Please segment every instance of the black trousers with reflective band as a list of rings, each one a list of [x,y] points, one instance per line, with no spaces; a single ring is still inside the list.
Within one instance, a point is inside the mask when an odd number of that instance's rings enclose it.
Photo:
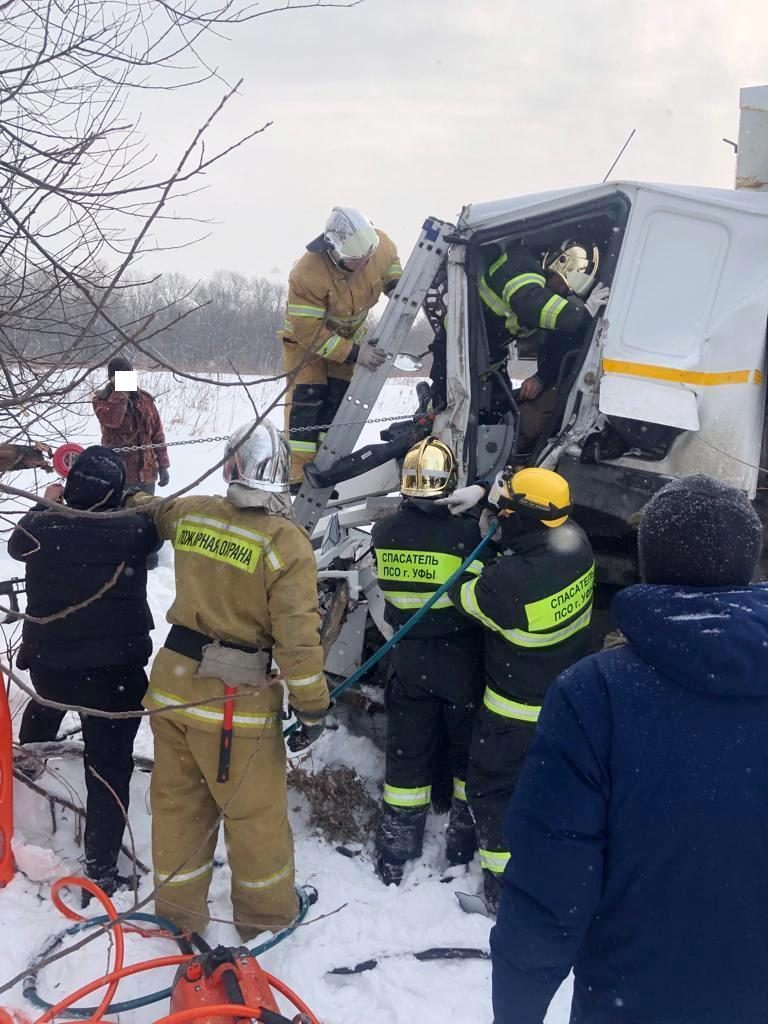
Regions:
[[[134,766],[133,746],[141,718],[111,720],[85,715],[81,717],[83,729],[85,777],[87,796],[85,838],[86,871],[93,879],[105,879],[114,874],[120,850],[130,798],[129,788]],[[130,666],[63,672],[34,667],[30,673],[35,690],[46,699],[109,711],[140,710],[148,679],[143,668]],[[54,741],[65,713],[30,701],[25,709],[19,732],[19,743]]]
[[[482,636],[474,631],[463,631],[447,636],[425,639],[408,637],[394,648],[392,660],[393,675],[388,692],[388,723],[384,805],[377,835],[377,852],[394,859],[405,860],[420,856],[433,779],[444,767],[438,764],[438,757],[445,757],[452,776],[464,783],[467,777],[468,755],[474,720],[483,691],[482,656]],[[462,850],[466,845],[467,824],[471,824],[465,800],[453,799],[449,829],[449,858],[452,835]]]
[[[524,761],[534,737],[535,723],[504,717],[482,706],[476,718],[471,745],[467,783],[467,796],[475,822],[482,865],[492,870],[492,859],[487,857],[487,853],[498,853],[506,850],[503,834],[503,826],[509,802],[521,773]]]

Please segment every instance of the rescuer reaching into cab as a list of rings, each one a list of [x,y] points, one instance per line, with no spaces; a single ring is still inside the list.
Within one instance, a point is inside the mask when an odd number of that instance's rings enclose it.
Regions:
[[[594,561],[590,543],[580,527],[568,520],[572,509],[568,481],[553,471],[532,467],[499,479],[489,493],[489,503],[499,510],[499,556],[471,580],[457,583],[449,592],[457,609],[484,628],[486,685],[471,742],[467,792],[477,831],[487,906],[495,912],[498,903],[499,881],[510,855],[502,834],[504,816],[534,734],[535,725],[548,687],[563,670],[589,653],[594,571]]]
[[[472,728],[482,691],[482,631],[457,611],[446,593],[392,650],[393,679],[388,692],[388,727],[383,807],[376,838],[377,870],[384,883],[400,883],[406,861],[421,856],[423,836],[443,733],[447,736],[448,755],[453,775],[453,794],[447,834],[447,857],[450,864],[469,864],[476,848],[474,827],[466,799],[467,758]],[[401,486],[404,501],[396,513],[374,524],[372,535],[379,584],[386,601],[386,620],[396,629],[403,625],[459,567],[480,541],[477,518],[455,517],[435,502],[455,488],[456,462],[451,449],[432,436],[416,445],[405,455]],[[483,562],[474,562],[463,579],[477,577]]]
[[[282,332],[284,369],[290,381],[285,401],[291,451],[291,486],[296,491],[303,481],[303,467],[312,461],[342,401],[357,363],[373,371],[384,362],[385,355],[376,348],[376,339],[366,340],[366,318],[383,293],[389,296],[403,272],[394,243],[361,212],[350,207],[334,207],[322,234],[307,245],[307,252],[297,261],[290,274],[285,323]]]
[[[268,420],[244,425],[227,441],[223,474],[229,485],[226,496],[190,496],[158,502],[141,493],[131,500],[153,516],[159,536],[174,543],[176,598],[167,616],[171,629],[153,664],[145,706],[166,711],[151,718],[155,748],[155,764],[151,780],[152,838],[158,913],[184,928],[200,930],[208,924],[207,894],[212,877],[219,819],[223,822],[232,877],[231,895],[236,926],[243,939],[287,925],[297,914],[292,836],[287,814],[286,761],[281,718],[283,691],[279,676],[269,671],[273,656],[284,678],[293,710],[311,738],[321,731],[329,700],[320,641],[316,563],[308,536],[292,522],[288,486],[290,454],[286,440]],[[225,722],[225,687],[236,687],[227,779],[220,772]]]
[[[560,365],[566,352],[580,344],[584,328],[609,299],[609,288],[594,281],[600,261],[597,246],[589,249],[575,240],[566,240],[556,251],[546,253],[542,262],[527,246],[511,246],[494,261],[480,279],[479,292],[482,301],[491,366],[505,364],[508,348],[515,340],[539,331],[560,335],[557,343],[542,339],[538,372],[524,381],[517,396],[520,412],[518,452],[527,451],[544,428],[555,407],[557,395],[555,386]],[[575,301],[567,296],[571,293],[584,301]]]

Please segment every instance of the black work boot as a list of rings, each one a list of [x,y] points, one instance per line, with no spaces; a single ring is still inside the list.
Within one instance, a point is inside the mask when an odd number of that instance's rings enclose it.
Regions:
[[[497,874],[486,869],[483,870],[484,899],[489,913],[495,917],[498,912],[501,888],[501,875]]]
[[[99,871],[86,867],[86,877],[100,887],[110,899],[117,891],[136,891],[136,881],[134,877],[123,876],[118,874],[117,869],[109,869],[105,871]],[[92,894],[83,888],[81,894],[81,907],[85,908],[89,906],[93,898]]]
[[[389,856],[384,854],[379,854],[376,860],[376,873],[385,885],[393,884],[399,886],[403,878],[405,863],[407,862]]]
[[[468,804],[464,801],[454,798],[452,801],[449,821],[446,833],[446,852],[449,865],[465,865],[471,863],[477,848],[474,821],[471,815]]]

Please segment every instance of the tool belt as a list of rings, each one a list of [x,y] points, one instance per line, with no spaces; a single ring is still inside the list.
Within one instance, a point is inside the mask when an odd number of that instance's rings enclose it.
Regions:
[[[271,660],[271,648],[260,648],[219,640],[183,626],[173,625],[164,644],[168,649],[198,662],[196,677],[217,678],[229,686],[247,686],[259,692],[274,682],[267,676]]]

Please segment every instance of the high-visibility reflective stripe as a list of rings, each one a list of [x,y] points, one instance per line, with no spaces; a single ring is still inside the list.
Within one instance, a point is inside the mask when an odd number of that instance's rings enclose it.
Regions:
[[[602,366],[604,372],[625,375],[636,376],[673,382],[706,386],[713,386],[749,383],[753,374],[757,374],[759,371],[742,370],[736,371],[694,371],[656,365],[631,362],[621,360],[603,359]],[[755,383],[760,383],[755,377]]]
[[[268,564],[271,570],[276,571],[284,567],[285,564],[279,554],[274,548],[270,548],[266,556]]]
[[[323,673],[317,673],[311,676],[296,678],[286,678],[286,684],[292,688],[299,688],[311,686],[324,681],[325,678]]]
[[[489,268],[487,273],[488,277],[492,276],[498,269],[506,263],[508,259],[508,253],[503,253],[500,257],[491,264]]]
[[[210,861],[200,867],[186,872],[181,872],[168,874],[164,874],[156,870],[155,875],[156,881],[160,884],[171,886],[178,886],[183,885],[202,877],[212,872],[213,868],[213,861]]]
[[[247,889],[258,890],[267,888],[281,881],[292,874],[295,865],[291,861],[277,872],[263,879],[250,880],[236,879],[234,881],[236,885]]]
[[[515,313],[511,311],[505,320],[505,327],[509,334],[517,337],[529,335],[532,331],[526,328],[526,329],[521,328],[520,322]]]
[[[460,603],[462,608],[488,628],[499,634],[512,645],[527,648],[542,648],[556,645],[589,625],[592,611],[591,605],[580,615],[570,623],[560,629],[549,632],[535,633],[520,629],[504,629],[488,616],[483,613],[478,604],[475,589],[479,581],[479,577],[464,584],[460,590]]]
[[[311,441],[302,441],[291,439],[289,441],[289,446],[292,451],[299,452],[303,452],[316,453],[318,446],[317,442]]]
[[[401,277],[403,270],[400,260],[395,260],[388,268],[384,275],[385,279],[396,277]]]
[[[595,568],[594,563],[586,573],[567,587],[556,593],[538,601],[525,605],[525,609],[529,630],[536,632],[552,629],[571,618],[583,609],[586,604],[592,600],[594,584]]]
[[[349,340],[344,338],[337,334],[334,334],[325,341],[317,350],[317,354],[323,357],[327,357],[343,342]]]
[[[553,295],[541,310],[539,323],[541,328],[547,330],[554,330],[559,316],[563,309],[567,307],[568,303],[566,299],[557,295]]]
[[[223,705],[218,708],[214,706],[200,705],[202,706],[178,708],[176,713],[193,720],[221,723],[223,719]],[[234,724],[249,728],[260,728],[273,723],[278,719],[276,713],[264,715],[240,712],[235,712],[233,719]],[[147,700],[165,707],[174,708],[187,702],[179,697],[150,687],[147,693]]]
[[[453,798],[466,802],[467,801],[466,790],[466,782],[454,776],[453,781]]]
[[[327,312],[324,307],[317,307],[305,305],[292,304],[288,304],[287,309],[288,316],[292,316],[302,318],[324,318]]]
[[[383,590],[385,600],[400,610],[418,609],[426,603],[435,591],[425,592],[404,592]],[[448,594],[444,594],[432,605],[430,610],[452,608],[453,604]]]
[[[459,594],[459,600],[461,608],[467,613],[475,618],[490,629],[501,632],[501,628],[489,617],[482,612],[477,601],[475,591],[479,577],[462,585]]]
[[[485,869],[489,870],[495,874],[502,874],[511,856],[509,852],[503,851],[493,851],[481,849],[479,851],[481,867]]]
[[[447,581],[461,565],[462,560],[459,556],[435,552],[413,550],[377,548],[376,555],[377,576],[379,580],[402,582],[421,582],[441,584]]]
[[[481,277],[479,284],[479,292],[481,300],[498,316],[505,317],[509,315],[509,309],[491,288],[487,282],[485,277]]]
[[[347,317],[343,317],[335,316],[327,318],[327,323],[334,328],[350,328],[360,326],[365,320],[368,314],[367,310],[353,316]]]
[[[516,292],[525,287],[532,285],[540,287],[544,287],[546,282],[543,275],[536,273],[525,273],[517,275],[508,281],[505,285],[502,292],[502,299],[508,306],[510,299]]]
[[[398,807],[418,807],[430,805],[431,797],[431,786],[412,788],[393,787],[385,783],[383,798],[385,803]]]
[[[569,624],[557,630],[545,633],[534,633],[521,630],[503,630],[503,634],[509,642],[518,646],[529,648],[540,648],[553,646],[564,641],[583,629],[587,628],[591,622],[592,610],[591,602],[589,607],[579,616]]]
[[[493,690],[488,685],[485,690],[483,700],[484,706],[493,712],[503,717],[531,723],[537,723],[542,706],[525,704],[510,699]]]
[[[475,575],[479,575],[482,571],[484,567],[484,563],[479,560],[474,560],[467,568],[465,571],[470,574]]]

